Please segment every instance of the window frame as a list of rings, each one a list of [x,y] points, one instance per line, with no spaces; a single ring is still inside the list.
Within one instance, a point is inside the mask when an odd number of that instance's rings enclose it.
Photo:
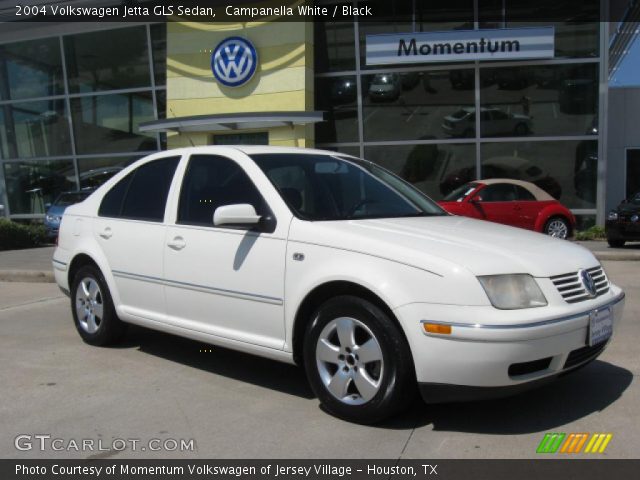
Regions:
[[[175,203],[173,207],[175,215],[173,219],[173,226],[183,228],[183,227],[230,230],[263,233],[274,233],[277,226],[277,219],[273,210],[262,192],[248,171],[237,161],[227,155],[216,153],[198,152],[200,153],[189,153],[184,160],[185,164],[183,171],[179,180],[180,184],[175,195]],[[209,157],[217,157],[232,162],[241,170],[254,187],[263,203],[266,212],[257,224],[247,225],[238,224],[232,225],[214,225],[213,220],[213,213],[209,224],[197,223],[192,223],[179,220],[180,216],[180,206],[186,181],[193,158],[198,156]]]
[[[102,197],[98,208],[97,217],[118,220],[147,222],[155,224],[161,224],[165,223],[166,214],[171,200],[172,184],[174,183],[182,157],[183,156],[174,154],[153,158],[148,161],[136,166],[125,174],[114,183]],[[163,215],[159,220],[154,218],[132,217],[123,215],[123,210],[133,182],[138,171],[142,168],[155,162],[174,159],[176,162],[172,177],[168,185],[165,201]],[[107,195],[113,191],[118,185],[131,176],[122,199],[118,216],[105,215],[101,214],[100,211]]]

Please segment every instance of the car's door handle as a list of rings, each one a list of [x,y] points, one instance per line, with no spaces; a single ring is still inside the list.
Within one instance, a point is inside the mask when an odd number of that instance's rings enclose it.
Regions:
[[[113,233],[110,227],[106,227],[100,234],[99,232],[100,237],[104,238],[105,239],[110,239],[113,234]]]
[[[182,237],[178,236],[179,237],[174,237],[174,239],[166,244],[171,248],[175,250],[181,250],[186,246],[186,242],[185,241]]]

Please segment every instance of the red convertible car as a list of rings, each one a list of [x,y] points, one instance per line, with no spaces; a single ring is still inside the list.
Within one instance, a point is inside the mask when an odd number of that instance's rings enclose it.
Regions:
[[[570,237],[575,227],[575,218],[570,211],[546,192],[532,183],[517,180],[505,179],[491,179],[474,181],[461,186],[450,193],[439,203],[444,209],[453,214],[491,221],[532,230],[563,239]]]

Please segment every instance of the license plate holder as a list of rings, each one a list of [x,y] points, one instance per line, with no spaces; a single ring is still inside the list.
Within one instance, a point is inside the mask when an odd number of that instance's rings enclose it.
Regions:
[[[599,309],[595,309],[589,313],[589,318],[588,345],[591,346],[601,343],[609,339],[613,332],[613,321],[611,309],[610,307]]]

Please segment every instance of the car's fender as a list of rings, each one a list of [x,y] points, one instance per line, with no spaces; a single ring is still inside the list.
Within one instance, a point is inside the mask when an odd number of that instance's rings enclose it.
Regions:
[[[432,272],[413,266],[391,260],[353,251],[292,241],[287,248],[285,288],[285,349],[290,352],[293,347],[293,333],[298,311],[309,293],[322,285],[337,281],[355,284],[371,292],[384,302],[390,310],[415,302],[428,303],[476,305],[491,305],[480,284],[472,274],[465,269],[456,267],[440,272]],[[464,289],[464,295],[459,294]]]
[[[572,230],[575,228],[575,218],[571,212],[567,208],[560,204],[554,202],[542,208],[538,214],[535,223],[534,230],[538,232],[543,232],[545,225],[549,219],[555,216],[560,216],[565,218],[568,220]]]

